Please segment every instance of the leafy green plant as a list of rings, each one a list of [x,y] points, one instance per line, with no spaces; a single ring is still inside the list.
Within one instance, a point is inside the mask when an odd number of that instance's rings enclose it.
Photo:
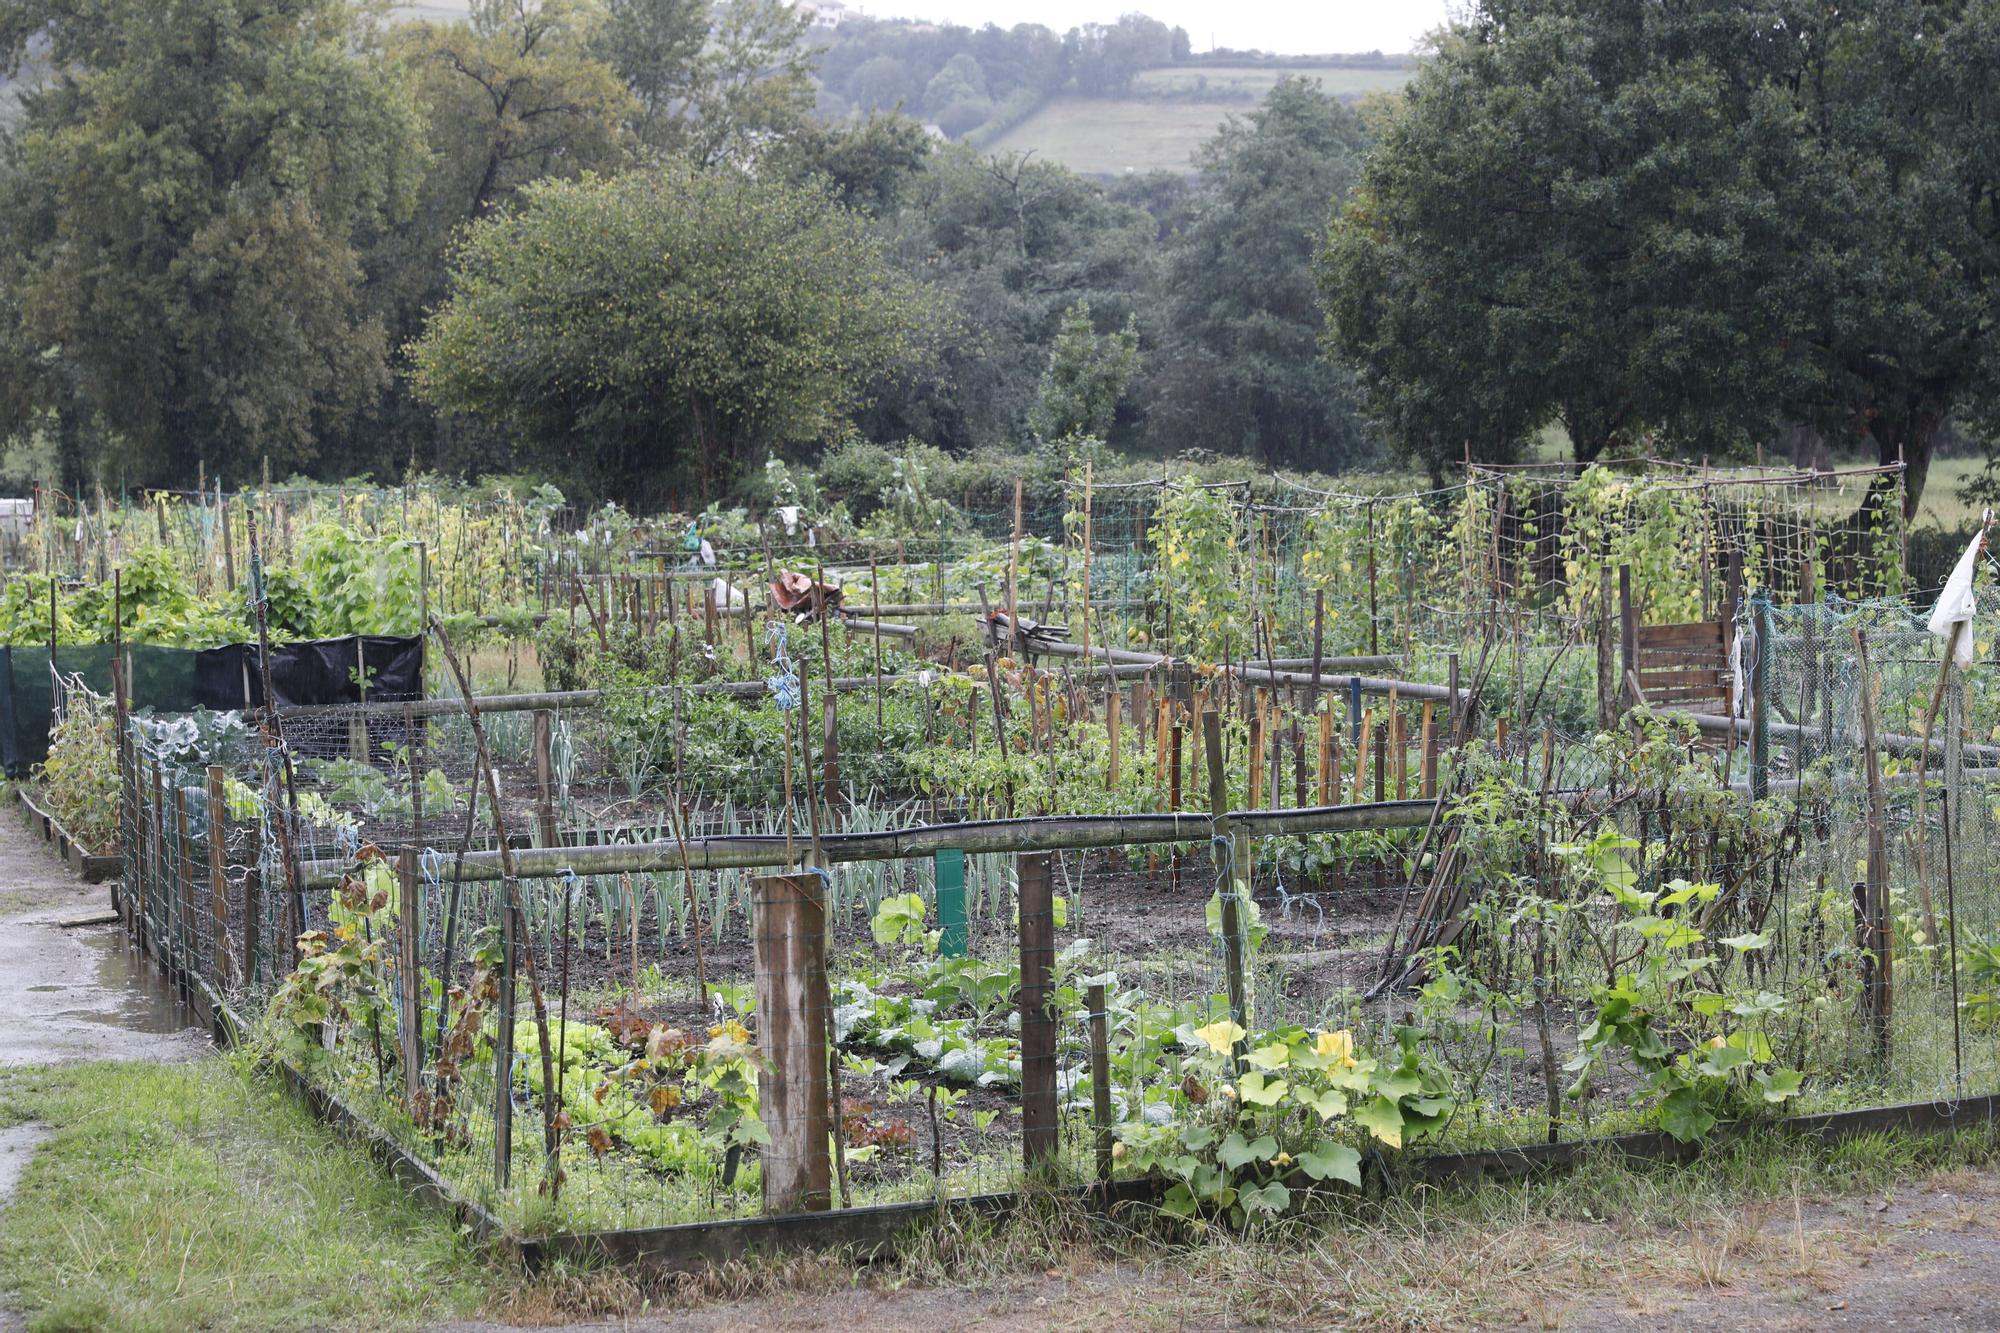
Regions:
[[[1181,1062],[1180,1107],[1166,1124],[1130,1120],[1117,1128],[1118,1155],[1129,1168],[1158,1171],[1174,1181],[1161,1205],[1166,1215],[1184,1218],[1211,1216],[1238,1228],[1294,1210],[1314,1191],[1340,1184],[1359,1187],[1363,1150],[1394,1149],[1441,1130],[1454,1106],[1444,1078],[1420,1057],[1416,1028],[1398,1029],[1395,1052],[1382,1059],[1358,1054],[1351,1032],[1285,1027],[1253,1035],[1226,1019],[1187,1031],[1184,1040],[1195,1052]],[[1241,1042],[1247,1051],[1240,1059],[1232,1054]]]
[[[1767,1027],[1788,1005],[1782,996],[1763,990],[1734,996],[1690,985],[1720,962],[1688,910],[1715,902],[1719,886],[1675,881],[1656,893],[1633,889],[1613,879],[1606,886],[1623,915],[1615,930],[1637,942],[1629,959],[1619,952],[1620,968],[1611,982],[1593,989],[1594,1016],[1578,1033],[1579,1052],[1564,1066],[1576,1076],[1568,1095],[1583,1096],[1593,1073],[1614,1053],[1624,1056],[1643,1080],[1638,1096],[1667,1133],[1685,1142],[1700,1139],[1724,1119],[1737,1119],[1786,1101],[1801,1090],[1802,1074],[1777,1063]],[[1767,948],[1767,938],[1747,933],[1719,943],[1742,954]]]
[[[926,907],[921,895],[913,892],[884,898],[870,922],[871,933],[877,944],[887,947],[935,948],[938,933],[926,929]]]
[[[73,681],[65,691],[66,704],[50,735],[49,753],[38,775],[51,812],[70,834],[92,852],[106,854],[115,849],[119,834],[120,787],[116,738],[116,715],[113,701],[97,696]]]

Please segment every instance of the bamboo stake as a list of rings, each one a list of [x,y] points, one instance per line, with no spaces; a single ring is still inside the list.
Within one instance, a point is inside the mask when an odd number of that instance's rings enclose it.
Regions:
[[[1866,636],[1858,627],[1853,631],[1860,675],[1860,715],[1864,753],[1864,773],[1868,803],[1866,878],[1864,913],[1869,949],[1875,962],[1868,1000],[1868,1016],[1875,1031],[1878,1054],[1885,1061],[1889,1058],[1893,1009],[1893,928],[1887,913],[1887,873],[1884,802],[1876,742],[1875,685],[1869,663]]]
[[[1091,646],[1091,624],[1090,619],[1093,552],[1093,465],[1087,460],[1086,467],[1083,518],[1082,599],[1080,611],[1081,623],[1081,644],[1087,656]]]
[[[1359,731],[1361,741],[1357,742],[1352,790],[1352,804],[1362,804],[1366,800],[1365,779],[1367,765],[1366,760],[1368,740],[1373,734],[1373,709],[1363,709]]]
[[[1008,640],[1010,652],[1020,650],[1021,638],[1018,617],[1018,575],[1023,522],[1023,480],[1017,476],[1014,490],[1013,523],[1007,579]]]

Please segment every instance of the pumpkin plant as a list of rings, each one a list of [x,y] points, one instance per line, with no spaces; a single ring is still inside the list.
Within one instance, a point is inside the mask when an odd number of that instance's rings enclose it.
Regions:
[[[1352,1032],[1287,1026],[1252,1035],[1228,1018],[1180,1033],[1183,1047],[1194,1051],[1182,1062],[1177,1114],[1164,1125],[1144,1119],[1118,1126],[1114,1155],[1133,1168],[1159,1172],[1174,1182],[1162,1202],[1163,1212],[1178,1218],[1216,1217],[1238,1227],[1288,1212],[1314,1191],[1337,1183],[1359,1188],[1363,1150],[1401,1149],[1407,1142],[1440,1132],[1454,1108],[1446,1080],[1419,1055],[1417,1028],[1398,1028],[1395,1051],[1378,1058],[1358,1053]],[[1241,1060],[1232,1054],[1237,1042],[1248,1040]]]

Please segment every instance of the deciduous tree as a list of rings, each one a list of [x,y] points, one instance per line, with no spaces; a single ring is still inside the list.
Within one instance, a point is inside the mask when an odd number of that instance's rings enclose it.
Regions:
[[[1996,9],[1982,0],[1652,4],[1595,0],[1488,0],[1445,36],[1386,125],[1360,185],[1330,233],[1321,270],[1332,352],[1358,374],[1369,407],[1401,445],[1438,468],[1460,456],[1501,457],[1551,421],[1566,427],[1579,459],[1641,446],[1717,452],[1771,436],[1780,421],[1798,420],[1909,469],[1906,502],[1914,513],[1937,430],[1949,412],[1979,406],[1995,357],[1995,166],[2000,147],[1990,88]]]
[[[287,467],[311,461],[321,432],[372,399],[387,375],[384,323],[364,291],[361,245],[410,209],[423,163],[418,113],[404,82],[372,55],[373,36],[350,5],[334,0],[18,0],[0,14],[0,50],[15,68],[32,42],[44,42],[52,80],[25,98],[20,126],[8,140],[0,274],[6,375],[32,387],[15,405],[56,410],[72,432],[81,416],[124,443],[111,466],[134,480],[189,477],[204,458],[212,474],[247,479],[262,454]]]
[[[413,349],[419,391],[437,406],[486,418],[517,438],[531,459],[576,479],[585,491],[658,502],[673,486],[697,483],[710,494],[735,466],[779,447],[827,438],[847,420],[872,380],[911,357],[926,306],[918,285],[888,268],[864,220],[840,207],[826,190],[719,168],[675,166],[607,178],[541,182],[524,188],[515,208],[474,225],[455,261],[453,293]]]
[[[1365,136],[1356,115],[1304,79],[1286,79],[1245,119],[1232,118],[1196,157],[1199,175],[1181,228],[1168,244],[1163,289],[1167,311],[1162,330],[1167,346],[1154,382],[1147,429],[1161,444],[1247,454],[1269,462],[1337,469],[1365,456],[1370,446],[1354,403],[1347,373],[1328,364],[1318,345],[1323,323],[1313,287],[1313,253],[1333,203],[1344,196],[1358,173]]]

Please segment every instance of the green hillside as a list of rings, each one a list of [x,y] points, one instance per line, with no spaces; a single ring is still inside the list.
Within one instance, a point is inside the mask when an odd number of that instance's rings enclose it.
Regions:
[[[1412,69],[1342,65],[1304,66],[1249,65],[1231,66],[1182,65],[1147,69],[1134,78],[1130,94],[1122,97],[1089,97],[1069,93],[1050,98],[1025,119],[984,146],[993,153],[1028,152],[1087,174],[1118,175],[1156,170],[1189,171],[1194,150],[1213,135],[1227,116],[1248,114],[1279,80],[1295,75],[1317,80],[1328,93],[1347,99],[1396,90],[1411,78]]]
[[[1392,91],[1403,86],[1414,72],[1408,68],[1361,67],[1350,64],[1304,65],[1297,66],[1268,64],[1225,65],[1185,64],[1143,70],[1133,79],[1132,92],[1139,96],[1184,96],[1259,100],[1279,81],[1288,77],[1303,77],[1318,81],[1325,92],[1348,100],[1379,91]]]
[[[1093,98],[1070,94],[1049,99],[1030,116],[987,146],[991,153],[1027,152],[1086,174],[1119,175],[1156,170],[1189,171],[1194,149],[1213,134],[1227,115],[1248,112],[1254,104],[1240,101],[1183,101],[1146,98]]]

